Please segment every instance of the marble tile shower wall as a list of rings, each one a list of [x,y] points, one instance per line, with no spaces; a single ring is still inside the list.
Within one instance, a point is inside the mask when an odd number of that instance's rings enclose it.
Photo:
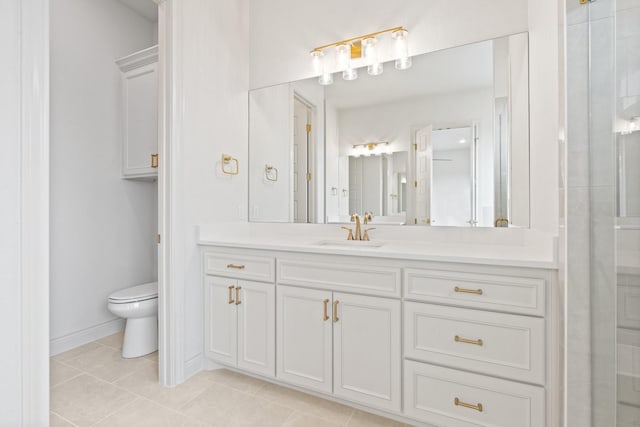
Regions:
[[[615,375],[616,303],[615,248],[615,142],[613,130],[615,111],[615,0],[600,0],[583,5],[577,0],[567,0],[567,139],[566,178],[567,204],[566,208],[567,288],[567,361],[567,426],[610,426],[616,411]]]

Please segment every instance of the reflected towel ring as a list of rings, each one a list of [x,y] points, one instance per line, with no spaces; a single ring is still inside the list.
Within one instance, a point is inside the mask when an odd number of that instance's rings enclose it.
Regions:
[[[237,159],[225,154],[222,154],[221,163],[222,172],[225,174],[232,175],[238,175],[239,171],[239,164],[238,159]],[[235,165],[235,168],[231,167],[230,169],[225,168],[225,165],[228,165],[232,163]]]
[[[275,182],[278,181],[278,169],[273,166],[269,165],[265,165],[265,176],[267,180]]]

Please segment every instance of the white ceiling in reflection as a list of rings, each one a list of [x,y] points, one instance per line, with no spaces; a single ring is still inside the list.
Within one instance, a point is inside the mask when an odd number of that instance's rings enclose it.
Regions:
[[[493,86],[493,41],[488,41],[477,43],[416,56],[412,58],[413,65],[410,69],[402,71],[394,68],[393,62],[385,62],[383,75],[376,76],[367,75],[366,68],[358,68],[358,79],[354,81],[344,81],[339,73],[334,74],[334,83],[325,89],[326,100],[338,109],[346,109],[378,104],[395,102],[400,100],[444,93],[461,92],[489,87]]]

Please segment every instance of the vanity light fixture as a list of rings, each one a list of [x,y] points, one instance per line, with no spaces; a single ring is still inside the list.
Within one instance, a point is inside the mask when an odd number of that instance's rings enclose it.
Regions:
[[[379,142],[371,142],[359,144],[355,144],[352,146],[355,150],[358,147],[365,147],[369,149],[371,151],[375,149],[378,145],[389,145],[389,141],[383,141]]]
[[[366,65],[368,74],[375,76],[383,73],[383,66],[380,61],[379,36],[390,33],[395,43],[395,69],[404,70],[411,66],[411,59],[408,54],[408,32],[404,27],[400,26],[348,39],[314,48],[310,53],[313,61],[315,73],[319,76],[319,84],[328,85],[333,83],[330,60],[328,53],[330,48],[335,48],[335,71],[342,72],[343,80],[354,80],[358,77],[357,67]]]

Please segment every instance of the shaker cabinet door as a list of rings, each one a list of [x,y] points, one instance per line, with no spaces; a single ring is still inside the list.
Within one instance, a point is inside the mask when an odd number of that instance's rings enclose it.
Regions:
[[[226,364],[235,365],[237,353],[237,312],[235,302],[235,280],[216,277],[205,276],[205,348],[206,356],[212,359]]]
[[[375,407],[396,411],[401,410],[401,312],[400,301],[390,299],[338,293],[334,293],[333,307],[337,310],[333,317],[334,351],[334,395]]]
[[[286,286],[278,286],[277,294],[277,377],[287,382],[322,392],[332,393],[332,293],[328,291],[305,289]]]
[[[271,377],[275,376],[275,287],[271,284],[239,280],[238,284],[239,290],[239,302],[237,306],[238,322],[238,367],[262,375]]]
[[[158,152],[158,110],[157,95],[158,91],[157,64],[153,63],[127,72],[123,76],[123,143],[123,176],[128,177],[153,176],[157,174],[157,169],[153,168],[151,156]]]

